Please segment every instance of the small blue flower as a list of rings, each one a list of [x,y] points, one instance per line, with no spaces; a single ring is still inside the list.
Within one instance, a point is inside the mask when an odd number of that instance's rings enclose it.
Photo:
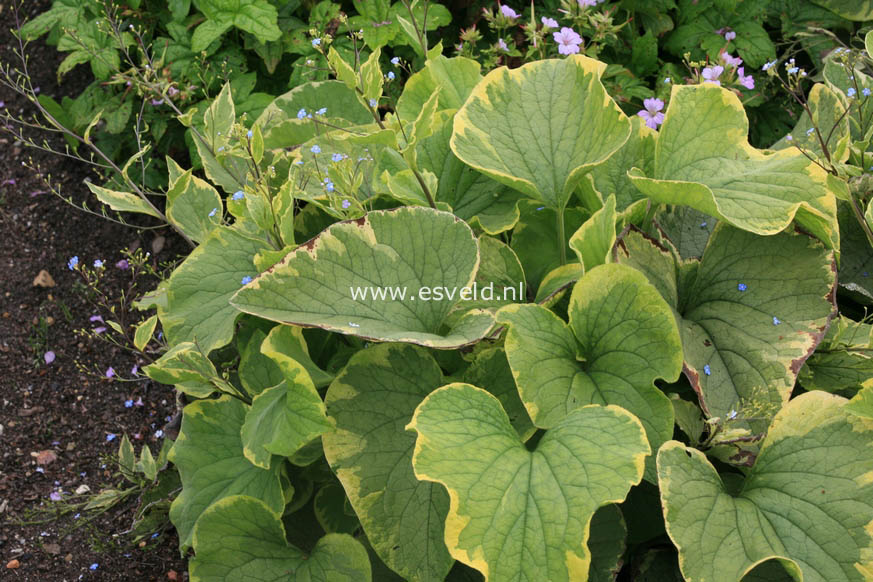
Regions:
[[[154,539],[158,537],[160,533],[156,532],[152,534],[151,539]]]
[[[253,135],[253,131],[252,130],[248,130],[246,135],[248,139],[252,139]]]
[[[347,199],[344,199],[342,202],[342,207],[343,209],[347,209],[351,206],[351,202]]]
[[[768,62],[763,65],[762,70],[766,71],[776,65],[777,61],[773,60],[775,61]]]
[[[325,184],[325,189],[329,192],[333,192],[335,189],[334,185],[331,181],[327,181]]]
[[[92,563],[89,567],[90,570],[94,571],[98,569],[99,565],[98,563]]]
[[[250,276],[244,276],[241,280],[241,284],[244,285],[251,283],[252,279],[252,277]]]
[[[790,67],[787,71],[788,74],[796,74],[799,70],[799,68],[795,66],[796,67]]]
[[[68,260],[68,266],[69,270],[74,270],[77,265],[78,265],[79,261],[79,260],[78,256],[74,256]]]
[[[745,283],[740,283],[737,285],[737,289],[742,292],[745,292],[747,289],[747,287]]]
[[[671,79],[670,77],[666,77],[663,82],[665,83],[663,84],[669,84],[671,83]]]
[[[544,210],[545,207],[543,206],[541,206],[536,208],[537,211],[541,211]]]
[[[314,47],[318,47],[321,43],[321,39],[319,38],[314,38],[312,41],[312,46]]]
[[[856,91],[854,87],[850,87],[847,91],[846,93],[848,97],[853,97],[856,95]]]
[[[216,214],[218,209],[217,208],[214,208],[209,212],[208,217],[214,217]]]
[[[239,201],[237,200],[242,200],[245,196],[244,192],[240,190],[237,190],[232,196],[232,200]]]
[[[370,107],[377,107],[378,103],[377,99],[370,99],[369,102]]]
[[[871,95],[871,89],[869,88],[865,88],[863,90],[862,88],[862,93],[865,97]]]
[[[400,62],[400,58],[395,56],[390,61],[392,65],[397,66],[398,66]]]
[[[301,108],[297,113],[297,117],[298,119],[302,119],[306,118],[307,114],[307,112],[305,108]]]
[[[776,326],[782,323],[781,319],[780,321],[776,316],[774,316],[772,322],[773,320],[773,325]]]
[[[98,259],[93,262],[93,267],[98,269],[103,267],[104,266],[104,262],[101,260]]]
[[[732,420],[736,418],[738,414],[736,410],[731,410],[726,416],[727,420]]]
[[[113,433],[110,433],[106,435],[106,441],[109,442],[113,441],[116,437],[117,436]]]
[[[321,153],[321,148],[316,144],[317,145],[313,145],[310,150],[313,154],[317,154]]]
[[[705,364],[703,369],[706,376],[710,376],[711,374],[711,370],[709,365],[707,364]]]
[[[389,71],[386,75],[386,78],[389,80],[394,80],[396,76],[394,72],[393,71]]]
[[[700,228],[706,228],[707,226],[707,221],[704,221],[700,223]]]
[[[162,438],[164,435],[163,431],[161,430],[157,430],[154,436],[157,438]]]
[[[124,402],[125,409],[126,408],[132,408],[134,404],[133,400],[131,399],[129,399]]]
[[[810,128],[806,131],[806,135],[809,136],[815,131],[815,128]]]
[[[339,162],[343,160],[346,156],[344,154],[340,153],[335,153],[333,154],[332,155],[332,161],[335,162]]]
[[[224,146],[220,146],[217,150],[219,152],[221,152],[225,150],[225,147]]]
[[[793,141],[793,136],[790,134],[789,134],[785,136],[786,141]]]
[[[327,111],[327,109],[328,108],[324,107],[319,109],[315,112],[316,114],[317,115],[322,116],[326,115]]]

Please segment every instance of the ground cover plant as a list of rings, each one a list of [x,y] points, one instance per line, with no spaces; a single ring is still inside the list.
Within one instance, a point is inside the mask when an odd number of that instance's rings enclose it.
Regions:
[[[408,19],[388,3],[356,4],[357,17],[337,12],[333,27],[307,29],[305,41],[322,70],[253,112],[228,78],[211,100],[175,112],[193,149],[186,158],[165,155],[166,187],[161,208],[120,169],[121,182],[89,188],[115,211],[145,214],[170,224],[194,249],[137,305],[145,317],[130,331],[136,348],[159,344],[162,353],[142,373],[177,390],[184,405],[176,441],[155,456],[122,437],[119,461],[129,479],[181,487],[167,510],[194,580],[823,580],[873,580],[873,331],[865,313],[872,300],[873,210],[870,193],[873,33],[841,40],[833,31],[814,29],[779,59],[767,29],[778,4],[714,3],[730,18],[720,25],[693,3],[670,4],[652,13],[629,3],[498,6],[482,14],[491,41],[466,27],[454,52],[427,36],[429,4],[406,5]],[[750,111],[782,102],[792,124],[762,146],[775,124],[750,140]],[[815,17],[840,23],[873,19],[873,10],[822,1],[803,5]],[[201,1],[196,26],[216,42],[240,22],[209,13]],[[640,65],[656,36],[670,58]],[[151,82],[138,71],[128,79],[144,92]],[[92,267],[71,260],[68,267],[89,277]],[[130,158],[145,170],[145,149]],[[804,22],[796,12],[780,23]]]

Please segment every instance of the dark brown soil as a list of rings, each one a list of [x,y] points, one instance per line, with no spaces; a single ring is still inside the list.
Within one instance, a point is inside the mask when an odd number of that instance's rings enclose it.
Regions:
[[[102,377],[110,365],[120,377],[131,378],[131,367],[146,363],[132,353],[94,339],[77,335],[74,330],[94,328],[90,316],[101,315],[88,301],[79,274],[67,269],[67,260],[76,254],[85,265],[102,258],[108,266],[102,287],[114,296],[130,285],[130,272],[114,267],[122,249],[137,245],[149,249],[156,234],[167,235],[169,242],[156,258],[169,261],[180,248],[166,231],[138,231],[77,210],[50,193],[38,177],[21,162],[30,159],[62,186],[63,192],[80,201],[89,196],[83,182],[89,169],[74,161],[19,145],[10,135],[0,132],[0,381],[0,579],[26,582],[187,580],[185,560],[180,557],[172,527],[139,545],[119,533],[130,528],[135,502],[119,506],[90,521],[85,511],[76,519],[73,512],[56,516],[65,502],[84,499],[72,493],[84,484],[94,493],[120,483],[107,456],[116,453],[121,434],[130,435],[137,450],[146,442],[156,454],[162,439],[154,435],[176,410],[172,389],[143,380],[127,381]],[[36,42],[29,47],[33,85],[57,99],[78,93],[89,81],[87,68],[80,66],[59,87],[54,73],[63,56],[52,48]],[[0,61],[13,60],[10,3],[0,3]],[[0,99],[13,114],[28,114],[28,101],[0,88]],[[24,2],[27,15],[31,17],[50,6],[50,0]],[[43,268],[57,284],[51,288],[33,286],[33,280]],[[35,453],[51,450],[58,458],[38,471]],[[64,502],[55,503],[48,498],[53,491],[63,491]],[[141,398],[144,405],[125,408],[125,400]],[[50,349],[57,358],[47,366],[43,354]],[[154,283],[143,280],[140,285],[144,291]],[[91,372],[80,370],[77,361],[91,368]]]

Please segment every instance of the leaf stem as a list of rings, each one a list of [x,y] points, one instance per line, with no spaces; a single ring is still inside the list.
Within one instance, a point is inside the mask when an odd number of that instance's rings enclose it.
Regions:
[[[567,264],[567,260],[565,230],[564,208],[559,208],[556,214],[558,244],[560,255],[560,263],[562,266]]]

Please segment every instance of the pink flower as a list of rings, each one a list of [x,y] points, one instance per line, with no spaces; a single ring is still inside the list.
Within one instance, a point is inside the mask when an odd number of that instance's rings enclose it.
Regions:
[[[504,40],[505,39],[499,38],[497,44],[499,49],[503,51],[504,52],[509,52],[509,48]]]
[[[719,57],[725,64],[734,68],[740,66],[743,62],[742,58],[732,56],[725,51],[721,51]]]
[[[556,28],[559,26],[557,21],[555,19],[547,17],[542,17],[541,20],[542,23],[545,28]]]
[[[60,492],[58,491],[52,491],[49,496],[52,502],[53,501],[61,501],[62,497]]]
[[[732,31],[729,31],[724,33],[724,37],[726,41],[731,41],[737,37],[736,32]]]
[[[111,378],[115,376],[115,372],[113,368],[110,366],[105,372],[105,377],[107,378]]]
[[[744,67],[739,67],[737,72],[738,76],[738,82],[745,88],[750,90],[754,89],[755,85],[754,78],[750,75],[744,75]]]
[[[713,83],[717,85],[722,85],[718,79],[725,69],[721,66],[713,66],[704,68],[701,74],[704,80],[704,82]]]
[[[553,35],[554,40],[558,45],[558,53],[565,55],[575,54],[579,52],[579,46],[582,42],[582,37],[569,27],[562,27],[560,32],[554,32]]]
[[[55,353],[52,351],[47,351],[44,355],[44,360],[47,365],[49,365],[55,361],[56,357]]]
[[[655,98],[649,98],[644,100],[644,105],[645,109],[638,111],[638,115],[645,120],[647,126],[652,129],[657,129],[659,125],[663,123],[664,119],[664,114],[662,111],[664,107],[664,103],[662,100]]]
[[[121,270],[125,270],[129,269],[129,263],[126,259],[122,259],[115,264],[116,267]]]
[[[584,8],[596,6],[597,2],[597,0],[578,0],[578,2],[579,6]]]
[[[516,19],[520,16],[513,9],[506,5],[500,5],[500,13],[507,18],[512,19]]]

